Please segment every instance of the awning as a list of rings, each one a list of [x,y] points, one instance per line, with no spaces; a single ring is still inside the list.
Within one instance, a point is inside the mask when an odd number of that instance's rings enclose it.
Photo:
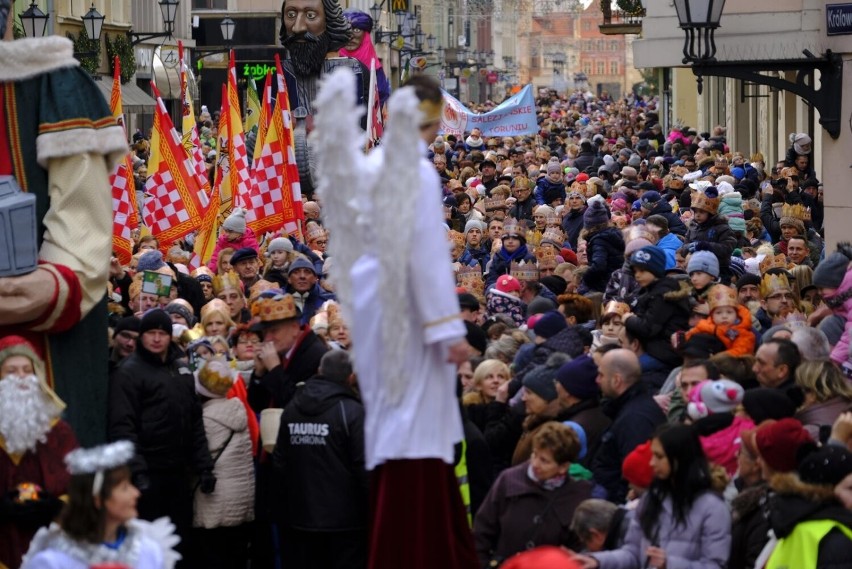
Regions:
[[[156,103],[154,99],[133,83],[130,82],[125,84],[121,85],[122,97],[122,106],[125,113],[137,114],[142,113],[153,113]],[[96,83],[101,91],[108,104],[111,97],[113,85],[113,80],[111,77],[103,76]]]

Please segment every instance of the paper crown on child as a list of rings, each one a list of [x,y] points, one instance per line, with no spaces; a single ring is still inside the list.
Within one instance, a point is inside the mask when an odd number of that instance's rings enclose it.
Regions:
[[[713,215],[717,213],[720,201],[718,193],[712,185],[703,191],[697,191],[692,193],[691,200],[691,208],[705,211]]]
[[[314,222],[307,223],[306,232],[306,240],[309,242],[326,237],[328,233],[326,229]]]
[[[234,289],[243,292],[242,283],[238,274],[232,270],[220,275],[213,276],[213,282],[214,294],[218,295],[223,291],[229,289]]]
[[[517,219],[512,218],[505,218],[504,223],[502,235],[504,238],[508,236],[513,236],[525,239],[526,237],[526,233],[525,228],[521,227]]]
[[[708,302],[711,313],[715,309],[721,307],[732,307],[736,309],[739,305],[737,292],[729,286],[718,284],[711,287],[708,293]]]
[[[564,234],[559,228],[553,227],[548,227],[541,236],[541,243],[548,243],[559,249],[561,249],[564,244]]]
[[[612,300],[607,303],[604,308],[603,314],[605,315],[614,313],[619,315],[623,317],[630,312],[630,306],[623,302]]]
[[[767,299],[771,296],[780,292],[793,292],[786,274],[764,274],[761,280],[760,287],[760,293],[763,299]]]
[[[691,419],[697,420],[715,413],[732,412],[743,399],[744,393],[742,386],[732,380],[724,379],[717,380],[706,380],[701,382],[690,391],[687,412]]]
[[[546,226],[559,226],[561,223],[561,219],[560,214],[554,211],[555,212],[549,213],[545,217],[545,222]]]
[[[484,303],[485,297],[485,283],[480,268],[476,266],[470,267],[465,266],[460,268],[456,274],[457,286],[461,287],[474,296],[482,303]]]
[[[801,204],[785,204],[782,205],[781,212],[782,217],[787,217],[803,221],[811,221],[811,209]]]
[[[521,281],[537,281],[539,278],[539,270],[533,262],[526,263],[522,261],[520,262],[512,262],[510,266],[510,275]]]

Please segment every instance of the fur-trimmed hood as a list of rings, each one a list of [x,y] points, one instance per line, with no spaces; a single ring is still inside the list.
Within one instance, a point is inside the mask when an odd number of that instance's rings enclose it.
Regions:
[[[769,486],[775,493],[770,499],[769,522],[777,537],[782,539],[791,533],[797,524],[809,520],[830,519],[837,520],[852,528],[852,511],[846,510],[836,500],[833,493],[833,487],[826,485],[817,485],[805,483],[794,473],[777,473],[770,478]]]
[[[41,38],[25,38],[12,41],[0,41],[0,82],[22,81],[42,74],[60,69],[79,66],[80,62],[73,57],[73,44],[69,39],[58,36],[48,36]]]
[[[671,279],[672,281],[677,283],[677,289],[664,293],[663,296],[666,300],[674,301],[683,299],[687,299],[691,296],[693,288],[690,282],[685,280],[679,280]]]

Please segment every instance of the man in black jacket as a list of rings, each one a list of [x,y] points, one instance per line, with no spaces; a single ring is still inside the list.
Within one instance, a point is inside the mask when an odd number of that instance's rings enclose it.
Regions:
[[[625,349],[616,349],[606,353],[601,360],[597,381],[606,400],[603,405],[603,411],[612,420],[612,424],[602,437],[600,448],[593,460],[591,469],[597,482],[605,488],[608,494],[607,499],[617,504],[623,503],[627,493],[627,483],[622,477],[622,464],[625,458],[636,446],[649,440],[657,427],[665,422],[664,414],[640,381],[641,369],[640,362],[634,353]]]
[[[199,475],[199,491],[209,494],[215,490],[216,481],[203,423],[201,405],[196,396],[193,375],[178,363],[180,352],[171,341],[172,323],[170,316],[162,309],[153,309],[146,313],[141,320],[136,351],[120,363],[110,381],[108,414],[108,437],[110,441],[129,440],[135,445],[136,453],[130,464],[134,483],[141,493],[138,505],[139,518],[153,520],[165,516],[170,517],[180,538],[184,566],[193,566],[184,546],[189,540],[192,521],[192,492],[190,470]]]
[[[364,408],[353,389],[354,379],[353,369],[348,354],[340,349],[325,353],[320,362],[318,375],[297,387],[294,397],[283,413],[273,458],[276,476],[285,498],[279,510],[282,515],[281,533],[283,552],[289,567],[296,569],[318,567],[333,568],[363,568],[367,566],[367,541],[369,485],[365,466],[364,443]]]

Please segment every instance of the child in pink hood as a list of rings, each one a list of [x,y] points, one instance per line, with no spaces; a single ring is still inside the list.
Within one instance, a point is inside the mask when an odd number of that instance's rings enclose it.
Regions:
[[[709,461],[724,468],[729,476],[733,476],[737,469],[737,454],[741,433],[745,430],[754,428],[754,423],[748,418],[733,412],[742,401],[745,390],[737,383],[727,379],[706,380],[698,384],[690,391],[687,412],[699,434],[702,446]]]
[[[243,208],[235,208],[231,214],[222,224],[222,232],[218,239],[211,258],[208,264],[208,268],[215,273],[217,270],[217,261],[221,250],[225,248],[233,248],[234,250],[249,247],[258,252],[258,243],[255,234],[251,229],[247,227],[245,218],[246,212]]]

